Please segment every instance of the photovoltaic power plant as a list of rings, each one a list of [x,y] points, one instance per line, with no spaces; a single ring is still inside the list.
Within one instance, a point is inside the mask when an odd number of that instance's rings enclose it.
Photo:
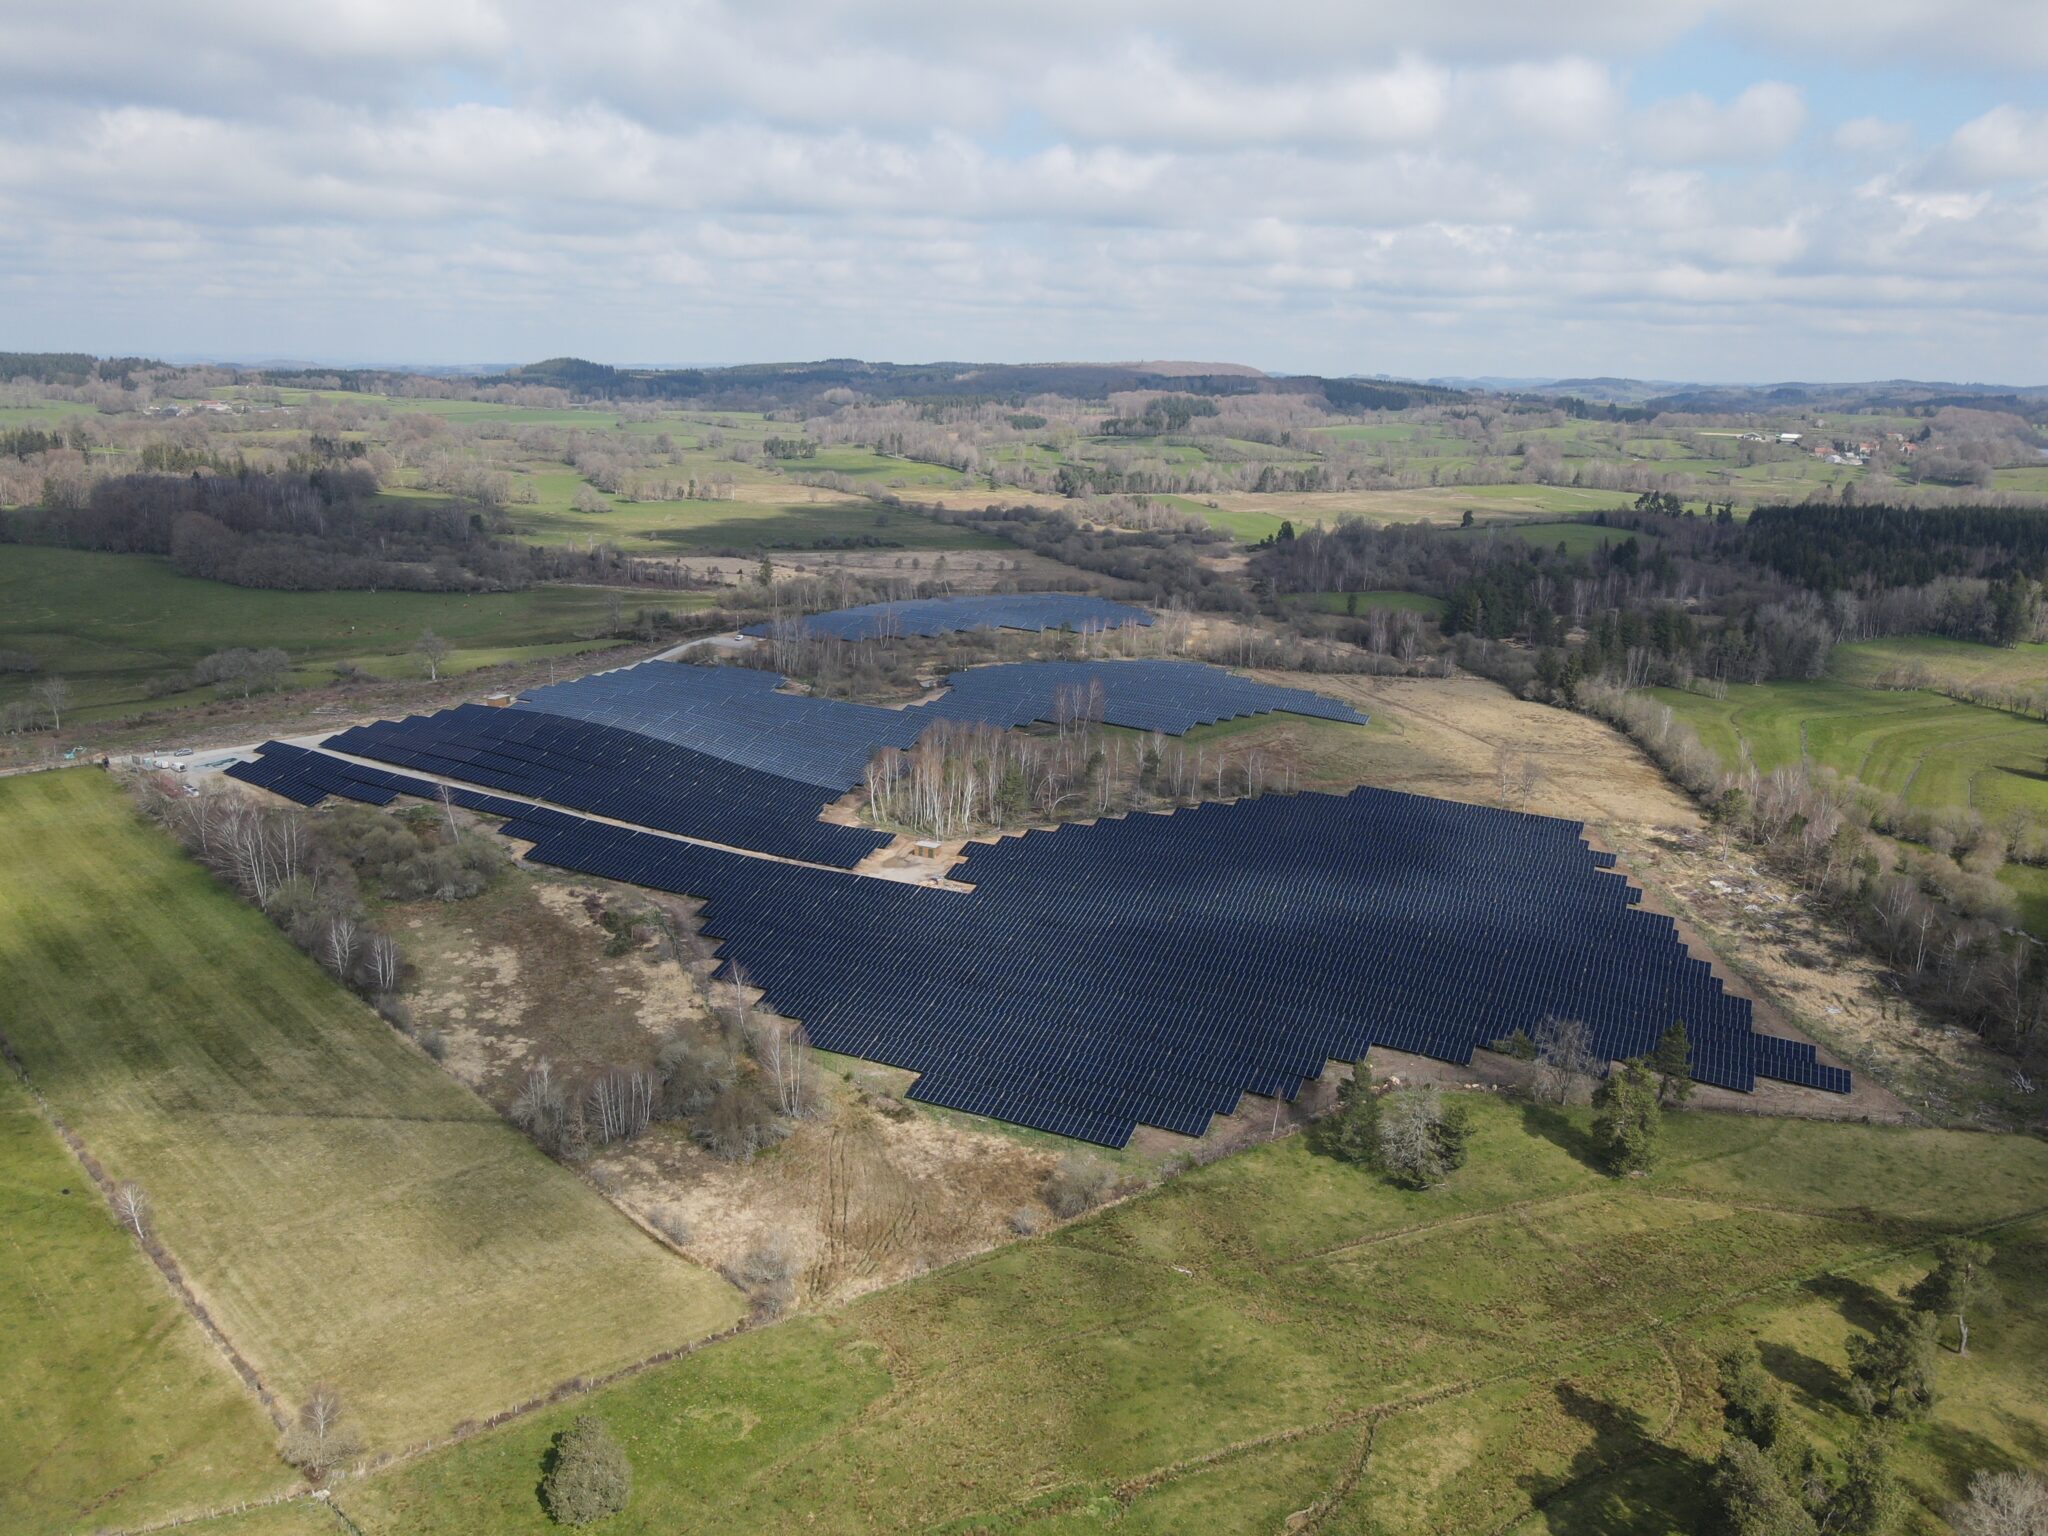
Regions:
[[[353,727],[326,740],[335,751],[554,803],[558,806],[758,852],[849,868],[891,840],[888,834],[818,820],[825,797],[814,784],[741,765],[643,734],[536,711],[463,705],[434,715]]]
[[[1368,788],[1343,795],[1278,796],[1038,832],[972,848],[955,874],[971,891],[919,886],[746,856],[464,791],[457,803],[508,818],[506,833],[531,842],[534,861],[698,898],[723,969],[740,968],[777,1012],[802,1022],[815,1045],[917,1072],[912,1098],[1120,1147],[1141,1123],[1197,1135],[1248,1092],[1292,1096],[1331,1059],[1354,1060],[1373,1044],[1466,1064],[1474,1050],[1555,1017],[1584,1020],[1601,1059],[1645,1054],[1674,1019],[1687,1022],[1695,1078],[1746,1092],[1760,1076],[1846,1093],[1850,1074],[1819,1063],[1811,1045],[1754,1033],[1749,1001],[1726,994],[1706,962],[1691,957],[1669,918],[1648,912],[1575,823]],[[332,792],[360,799],[434,791],[427,782],[273,743],[236,774],[309,804]]]
[[[529,691],[515,707],[581,719],[639,733],[752,768],[811,783],[836,795],[862,782],[867,763],[881,746],[909,747],[933,722],[921,709],[900,710],[778,692],[785,679],[776,673],[735,666],[704,666],[654,661]]]
[[[734,762],[841,792],[860,783],[873,752],[885,746],[908,748],[937,720],[984,723],[1007,728],[1055,720],[1078,701],[1106,724],[1175,735],[1223,719],[1277,711],[1360,724],[1368,718],[1351,707],[1308,690],[1265,684],[1204,663],[1166,660],[1003,663],[951,673],[944,696],[899,710],[778,692],[785,680],[777,674],[738,667],[710,667],[656,661],[531,690],[517,706],[636,732]]]
[[[1100,631],[1130,626],[1150,626],[1154,619],[1143,609],[1091,596],[1053,593],[1029,593],[1002,595],[968,595],[863,605],[786,621],[787,626],[809,635],[851,640],[906,636],[931,637],[948,633],[983,629]],[[744,633],[757,636],[771,633],[776,625],[771,621],[749,627]]]
[[[1054,720],[1076,700],[1091,700],[1090,714],[1108,724],[1175,735],[1222,720],[1269,712],[1282,712],[1356,724],[1367,724],[1367,717],[1348,705],[1308,690],[1270,685],[1204,663],[1167,660],[1031,662],[973,668],[949,675],[947,694],[920,708],[931,715],[1008,726]]]

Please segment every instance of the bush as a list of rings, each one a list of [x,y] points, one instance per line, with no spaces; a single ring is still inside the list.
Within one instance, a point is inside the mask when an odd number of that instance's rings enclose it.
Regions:
[[[1041,1224],[1038,1214],[1028,1207],[1018,1207],[1010,1213],[1009,1222],[1012,1232],[1020,1236],[1031,1236],[1037,1232]]]
[[[1063,1157],[1059,1165],[1048,1177],[1046,1188],[1047,1203],[1056,1216],[1066,1219],[1078,1216],[1100,1203],[1108,1193],[1114,1178],[1109,1169],[1082,1154],[1070,1152]]]
[[[730,1160],[745,1160],[762,1148],[780,1142],[789,1132],[775,1104],[751,1077],[733,1079],[719,1089],[704,1112],[693,1120],[691,1130],[697,1140],[716,1156]]]
[[[1359,1166],[1371,1165],[1378,1157],[1380,1135],[1378,1098],[1373,1092],[1365,1059],[1358,1061],[1352,1077],[1338,1085],[1335,1107],[1309,1127],[1308,1139],[1311,1149],[1322,1155]]]
[[[550,1516],[562,1525],[583,1526],[621,1512],[630,1501],[632,1476],[628,1456],[601,1420],[586,1414],[556,1437],[542,1481],[542,1494]]]

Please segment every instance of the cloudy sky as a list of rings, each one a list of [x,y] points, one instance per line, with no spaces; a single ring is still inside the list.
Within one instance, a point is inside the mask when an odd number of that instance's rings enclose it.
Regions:
[[[416,363],[518,361],[567,352],[615,362],[710,363],[848,355],[897,360],[1226,359],[1293,371],[1742,379],[1895,377],[2048,383],[2048,0],[1261,0],[592,0],[333,0],[317,8],[259,0],[0,0],[0,347]]]

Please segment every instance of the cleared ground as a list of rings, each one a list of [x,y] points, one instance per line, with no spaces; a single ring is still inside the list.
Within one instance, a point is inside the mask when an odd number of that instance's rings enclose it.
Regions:
[[[347,1512],[367,1533],[546,1530],[533,1485],[549,1437],[577,1411],[602,1414],[635,1459],[633,1504],[607,1528],[627,1532],[813,1530],[1282,1531],[1692,1531],[1719,1431],[1711,1358],[1729,1340],[1758,1337],[1802,1424],[1831,1447],[1846,1434],[1844,1339],[1871,1323],[1880,1297],[1926,1269],[1925,1245],[1944,1230],[1989,1229],[1996,1291],[1966,1361],[1944,1355],[1941,1406],[1902,1438],[1898,1458],[1916,1506],[1906,1530],[1939,1530],[1928,1510],[1955,1496],[1972,1467],[2031,1459],[2048,1425],[2033,1383],[2048,1336],[2041,1281],[2048,1270],[2048,1149],[2027,1140],[1690,1115],[1671,1124],[1666,1164],[1648,1180],[1615,1182],[1586,1167],[1584,1114],[1519,1110],[1482,1095],[1472,1162],[1447,1188],[1418,1196],[1313,1156],[1295,1139],[1211,1166],[1082,1224],[825,1314],[765,1330],[340,1491]]]
[[[29,1075],[113,1177],[140,1181],[155,1202],[159,1232],[223,1331],[283,1398],[294,1403],[319,1379],[339,1385],[374,1447],[405,1445],[520,1402],[571,1376],[599,1374],[723,1328],[742,1312],[739,1296],[719,1278],[672,1255],[618,1216],[592,1188],[544,1158],[486,1106],[334,984],[268,924],[136,816],[117,785],[84,768],[0,782],[0,969],[11,989],[5,1030]]]
[[[16,1536],[127,1525],[280,1490],[293,1479],[275,1455],[272,1423],[179,1303],[130,1235],[113,1224],[106,1201],[10,1069],[0,1065],[0,1441],[0,1528]]]

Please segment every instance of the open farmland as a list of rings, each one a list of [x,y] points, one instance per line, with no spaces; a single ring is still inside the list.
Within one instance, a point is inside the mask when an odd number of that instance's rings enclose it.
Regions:
[[[1650,1179],[1617,1183],[1586,1168],[1584,1114],[1521,1109],[1480,1098],[1472,1163],[1443,1190],[1415,1195],[1312,1155],[1294,1139],[1210,1166],[1088,1221],[845,1307],[762,1331],[340,1491],[340,1503],[366,1533],[546,1530],[532,1484],[549,1438],[576,1411],[602,1414],[635,1460],[634,1501],[608,1528],[624,1532],[977,1529],[1272,1532],[1306,1509],[1323,1532],[1587,1531],[1629,1501],[1628,1531],[1690,1532],[1720,1433],[1711,1358],[1732,1339],[1758,1338],[1802,1425],[1835,1454],[1853,1425],[1844,1400],[1844,1340],[1869,1326],[1880,1298],[1927,1268],[1926,1247],[1940,1232],[1983,1229],[1995,1246],[1996,1322],[1980,1326],[1968,1361],[1945,1353],[1935,1416],[1906,1430],[1898,1457],[1913,1503],[1903,1531],[1926,1533],[1970,1466],[2029,1455],[2048,1423],[2030,1380],[2048,1340],[2048,1227],[2041,1218],[2048,1151],[2032,1141],[1693,1115],[1671,1122],[1669,1157]]]
[[[128,1524],[263,1494],[285,1487],[291,1474],[275,1459],[273,1428],[267,1416],[177,1301],[128,1233],[113,1222],[107,1202],[9,1067],[0,1066],[0,1427],[9,1451],[0,1461],[0,1528],[19,1536]]]
[[[1722,700],[1665,688],[1656,695],[1693,726],[1728,767],[1736,767],[1745,751],[1763,772],[1808,758],[1923,810],[1972,810],[1992,820],[2017,812],[2048,815],[2048,723],[1922,691],[1881,691],[1834,679],[1732,687]]]
[[[615,594],[628,617],[641,605],[686,610],[710,601],[698,594],[548,584],[512,593],[306,592],[244,588],[183,576],[155,557],[0,545],[0,649],[25,651],[35,658],[43,675],[58,674],[71,682],[80,719],[103,718],[139,707],[168,708],[213,697],[209,688],[149,700],[144,689],[151,679],[188,669],[202,657],[225,647],[282,648],[292,657],[297,683],[323,681],[338,664],[351,663],[374,675],[426,675],[426,664],[411,651],[423,630],[431,628],[452,648],[441,669],[451,675],[503,663],[570,655],[604,646]],[[32,678],[0,676],[0,702],[28,696]]]
[[[155,1203],[157,1231],[228,1338],[288,1404],[321,1379],[339,1386],[373,1447],[402,1446],[522,1401],[573,1375],[601,1373],[716,1331],[740,1315],[739,1295],[716,1276],[680,1260],[618,1216],[590,1187],[552,1163],[294,949],[263,919],[136,817],[126,797],[101,773],[79,769],[0,782],[0,818],[10,855],[0,871],[0,966],[13,992],[5,1033],[29,1076],[113,1177],[138,1180]]]

